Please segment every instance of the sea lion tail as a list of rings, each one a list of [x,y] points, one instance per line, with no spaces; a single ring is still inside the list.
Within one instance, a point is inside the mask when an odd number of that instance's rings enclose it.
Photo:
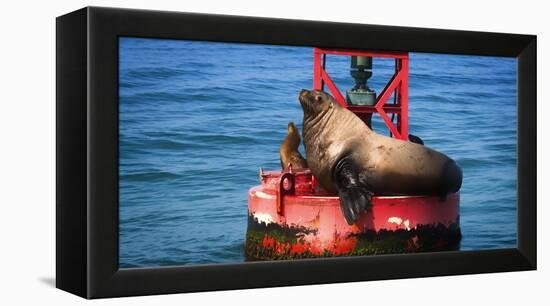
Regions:
[[[462,169],[458,166],[454,160],[449,159],[445,165],[444,168],[442,181],[444,182],[444,187],[446,192],[458,192],[460,189],[462,184],[463,174]]]
[[[419,137],[415,135],[411,134],[410,135],[409,133],[408,138],[410,142],[422,145],[424,145],[424,141]]]
[[[366,185],[360,182],[357,169],[350,157],[343,157],[336,165],[334,171],[334,181],[338,190],[340,201],[340,206],[347,223],[351,225],[357,220],[361,213],[369,208],[371,204],[372,193],[368,190]]]

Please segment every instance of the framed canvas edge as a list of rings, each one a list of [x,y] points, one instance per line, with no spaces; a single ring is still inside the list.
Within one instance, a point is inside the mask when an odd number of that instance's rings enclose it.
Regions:
[[[537,108],[536,104],[537,96],[537,39],[535,35],[517,56],[517,150],[518,154],[517,171],[517,241],[518,249],[525,257],[535,270],[537,266],[537,171],[537,119],[536,114]]]
[[[87,9],[82,9],[56,19],[56,287],[81,296],[86,296],[87,290],[87,239],[87,186],[86,169],[87,157],[86,113],[87,95],[87,46],[86,23]]]
[[[87,28],[87,145],[84,153],[87,161],[86,242],[86,285],[84,297],[91,298],[284,286],[419,277],[530,270],[536,270],[536,36],[364,25],[196,14],[101,8],[86,8]],[[118,36],[167,38],[278,44],[284,44],[285,30],[289,27],[301,29],[285,45],[310,45],[316,42],[329,47],[342,47],[354,33],[388,34],[388,39],[377,42],[376,49],[401,50],[424,52],[516,56],[518,60],[518,249],[466,251],[301,260],[131,269],[118,269],[118,41]],[[455,43],[442,47],[426,40],[413,40],[424,31],[435,37],[449,36]],[[328,42],[321,36],[307,33],[320,33],[332,28],[333,33],[348,33]],[[218,21],[224,23],[223,30],[215,35],[207,24]],[[191,32],[183,31],[174,26],[188,23],[195,25]],[[400,49],[392,40],[403,37]],[[370,48],[356,44],[347,48]],[[230,30],[239,30],[239,33],[224,33]]]

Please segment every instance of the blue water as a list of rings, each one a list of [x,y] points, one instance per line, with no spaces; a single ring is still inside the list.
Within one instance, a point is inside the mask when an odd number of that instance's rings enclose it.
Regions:
[[[120,55],[120,267],[126,267],[241,262],[245,259],[243,250],[247,219],[247,190],[258,183],[258,168],[280,168],[278,148],[286,133],[287,122],[294,121],[301,130],[302,112],[296,96],[300,88],[312,88],[313,48],[144,39],[120,38]],[[426,145],[453,157],[463,169],[464,179],[461,191],[461,225],[463,236],[460,248],[466,250],[516,247],[516,59],[508,58],[410,53],[409,112],[410,132],[421,137]],[[349,73],[349,57],[328,56],[326,68],[341,89],[349,88],[353,83]],[[393,71],[393,60],[374,59],[374,76],[368,83],[379,93]],[[374,129],[381,133],[388,133],[380,119],[375,118]]]

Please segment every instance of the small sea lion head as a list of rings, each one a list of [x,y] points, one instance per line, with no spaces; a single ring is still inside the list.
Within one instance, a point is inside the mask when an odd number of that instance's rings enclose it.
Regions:
[[[305,116],[313,116],[328,109],[333,107],[335,102],[334,98],[332,96],[325,92],[317,90],[311,90],[301,89],[299,96],[299,100],[303,110]]]
[[[298,133],[297,129],[294,123],[293,122],[289,122],[288,125],[288,134]]]
[[[293,122],[292,121],[288,123],[287,132],[287,136],[285,141],[288,141],[289,145],[292,150],[297,150],[298,147],[300,143],[300,134],[297,128]]]

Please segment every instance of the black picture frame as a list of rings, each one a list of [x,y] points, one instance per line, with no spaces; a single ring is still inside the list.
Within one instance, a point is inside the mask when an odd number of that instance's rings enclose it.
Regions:
[[[56,168],[56,287],[86,298],[93,298],[312,284],[528,270],[537,268],[536,195],[536,59],[537,41],[535,35],[524,35],[323,22],[184,13],[88,7],[56,18],[56,59],[57,141]],[[474,251],[462,251],[259,262],[150,268],[119,269],[118,202],[118,36],[252,43],[280,45],[480,55],[517,57],[517,248]]]

